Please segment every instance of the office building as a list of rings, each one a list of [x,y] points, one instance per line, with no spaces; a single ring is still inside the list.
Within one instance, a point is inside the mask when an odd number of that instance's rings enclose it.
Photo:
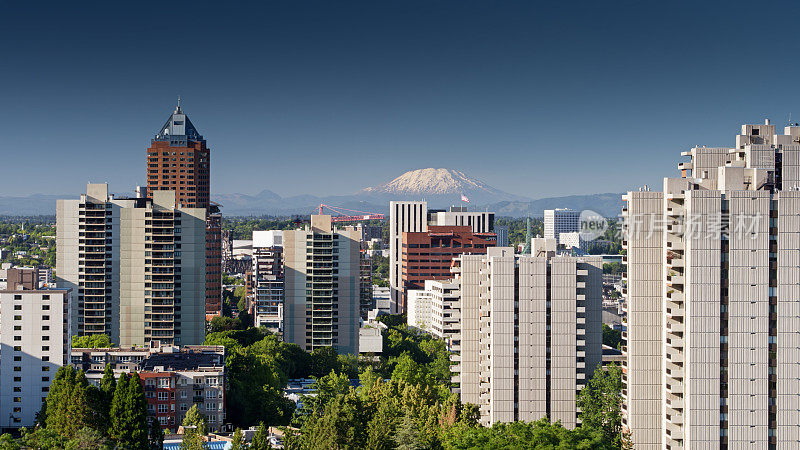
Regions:
[[[9,268],[8,273],[9,282],[7,288],[0,291],[0,370],[0,428],[9,431],[23,427],[32,427],[35,423],[36,415],[41,409],[57,369],[68,362],[70,343],[70,307],[73,292],[69,289],[39,288],[36,270]]]
[[[451,207],[449,211],[439,210],[429,210],[426,201],[391,201],[390,205],[389,242],[390,250],[389,279],[393,313],[405,313],[405,307],[403,303],[402,266],[401,254],[403,232],[428,232],[428,225],[437,226],[465,226],[470,228],[473,233],[494,233],[494,212],[468,212],[465,207]]]
[[[186,208],[176,204],[174,191],[155,191],[150,198],[116,198],[108,192],[107,184],[88,184],[87,193],[74,200],[57,200],[56,279],[58,286],[72,289],[76,296],[71,313],[73,318],[71,335],[107,334],[114,343],[123,346],[144,345],[156,340],[165,345],[200,344],[204,341],[205,321],[205,229],[206,211],[202,208]]]
[[[186,208],[204,208],[207,216],[206,290],[206,315],[211,316],[219,315],[221,310],[222,237],[221,232],[221,214],[218,205],[210,201],[210,151],[205,140],[182,110],[179,102],[175,110],[153,138],[147,152],[147,194],[150,199],[155,191],[166,190],[175,192],[176,204]]]
[[[311,215],[311,225],[299,230],[283,231],[284,269],[284,340],[298,344],[307,351],[326,346],[334,346],[339,353],[357,354],[359,350],[358,343],[362,278],[361,269],[361,229],[351,226],[333,229],[330,215]]]
[[[400,303],[405,310],[407,291],[417,289],[423,289],[426,280],[444,280],[452,277],[450,270],[453,258],[461,254],[485,254],[487,248],[495,246],[497,236],[493,233],[481,233],[473,232],[469,226],[446,226],[428,225],[428,231],[422,232],[403,232],[400,256],[401,260],[401,287]]]
[[[98,387],[104,374],[105,366],[109,364],[117,377],[124,373],[137,372],[143,385],[149,413],[157,419],[163,428],[175,430],[182,423],[186,413],[195,403],[206,420],[207,431],[219,431],[225,421],[226,413],[225,383],[226,379],[225,351],[223,346],[204,346],[164,347],[151,347],[71,349],[71,364],[85,372],[88,382]]]
[[[508,226],[495,226],[494,231],[497,237],[496,246],[501,247],[509,247],[509,231]]]
[[[576,398],[602,360],[601,306],[602,302],[602,260],[598,257],[578,258],[540,251],[541,256],[514,255],[512,248],[489,248],[486,255],[463,255],[457,258],[453,270],[460,285],[460,300],[458,304],[459,330],[448,339],[457,364],[452,366],[453,382],[457,384],[462,402],[480,406],[481,423],[488,426],[496,422],[533,421],[546,417],[571,429],[578,425]]]
[[[565,233],[580,232],[580,227],[579,220],[580,212],[568,209],[552,209],[550,210],[544,210],[544,238],[549,239],[556,239],[556,244],[562,244],[559,240],[561,233]]]
[[[800,437],[800,412],[798,406],[800,375],[798,284],[800,277],[800,156],[800,126],[788,126],[780,136],[768,122],[762,125],[744,125],[734,148],[696,147],[682,154],[691,158],[679,165],[682,178],[665,178],[662,192],[628,192],[624,216],[627,275],[627,317],[624,422],[637,448],[795,448]]]
[[[283,332],[284,314],[284,278],[282,232],[274,230],[268,231],[254,231],[252,264],[252,268],[246,275],[246,293],[254,319],[254,323],[258,327],[264,326],[274,332]]]

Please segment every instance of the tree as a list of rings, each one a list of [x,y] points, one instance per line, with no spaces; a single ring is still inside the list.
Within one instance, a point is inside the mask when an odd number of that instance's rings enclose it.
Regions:
[[[129,376],[123,373],[118,380],[112,397],[112,401],[110,406],[109,431],[109,435],[115,442],[120,442],[125,438],[125,434],[127,429],[126,416],[125,410],[127,406],[126,400],[128,393]]]
[[[245,444],[242,431],[240,428],[236,428],[232,438],[230,450],[242,450],[245,448]]]
[[[272,448],[269,441],[269,431],[267,426],[262,422],[261,422],[258,427],[256,432],[251,442],[251,450],[268,450]]]
[[[339,370],[341,366],[340,366],[336,350],[332,347],[319,347],[321,348],[316,348],[311,352],[312,364],[311,375],[315,377],[322,377],[333,371]]]
[[[621,331],[612,329],[606,324],[602,324],[603,341],[603,345],[606,345],[616,349],[620,346],[622,338]]]
[[[18,442],[13,438],[11,434],[5,433],[0,436],[0,450],[20,450],[20,446]]]
[[[149,449],[154,450],[161,450],[163,447],[164,436],[164,432],[158,420],[154,417],[149,417],[149,426],[148,435]]]
[[[104,434],[97,430],[89,427],[84,427],[76,433],[75,437],[66,443],[65,450],[81,450],[85,449],[108,450],[113,449],[113,446]]]
[[[109,348],[113,346],[108,335],[100,334],[92,334],[94,335],[72,336],[72,348]]]
[[[129,448],[148,448],[148,428],[147,403],[143,388],[141,379],[137,373],[133,373],[128,384],[128,395],[126,396],[127,410],[131,427],[131,439]]]
[[[622,435],[622,425],[621,404],[622,400],[621,391],[623,387],[620,368],[613,364],[603,371],[602,366],[598,365],[588,385],[581,390],[577,399],[577,406],[581,409],[580,416],[582,427],[592,430],[600,430],[605,441],[611,443],[617,448],[622,448],[625,440]]]
[[[205,418],[199,411],[197,404],[194,404],[187,412],[182,423],[184,429],[184,433],[180,448],[182,450],[203,450],[203,438],[206,434],[205,427]]]
[[[87,380],[82,370],[77,371],[70,365],[59,368],[52,383],[46,399],[45,416],[45,424],[49,431],[68,439],[73,437],[77,431],[91,424],[91,415],[90,388]]]
[[[217,332],[235,330],[240,328],[241,324],[239,320],[231,317],[216,316],[211,319],[210,324],[210,332],[214,333]]]

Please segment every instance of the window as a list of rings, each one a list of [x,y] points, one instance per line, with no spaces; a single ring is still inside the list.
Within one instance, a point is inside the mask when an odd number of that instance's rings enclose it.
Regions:
[[[21,336],[14,336],[13,339],[15,341],[21,341]]]
[[[21,392],[21,386],[14,386],[13,388],[13,392],[17,392],[17,393]]]
[[[42,372],[49,372],[50,368],[49,366],[42,366]]]
[[[42,327],[42,331],[49,331],[50,328],[49,325],[43,325]]]
[[[42,351],[44,352],[49,351],[49,346],[42,346]]]
[[[160,425],[164,426],[168,425],[168,422],[169,418],[165,416],[162,416],[158,418]]]
[[[169,411],[168,408],[169,405],[167,404],[158,404],[157,408],[158,413],[166,413]]]
[[[167,392],[158,392],[158,400],[168,400],[169,398],[169,393]]]
[[[180,394],[180,398],[185,399],[187,398],[187,392],[185,391],[181,391]]]
[[[188,410],[188,405],[184,403],[185,404],[180,404],[180,408],[179,406],[180,411],[184,412]]]
[[[210,390],[206,391],[206,398],[217,398],[217,392],[214,390]]]
[[[13,402],[17,403],[21,403],[21,397],[14,397],[13,400]]]
[[[14,305],[14,308],[12,308],[16,311],[21,311],[22,309],[22,305]]]
[[[50,318],[50,316],[48,315],[43,315],[42,318],[42,320],[49,320]]]
[[[206,406],[206,411],[215,411],[216,409],[216,403],[214,403],[208,402],[210,403],[206,403],[205,408]]]
[[[158,386],[161,388],[169,388],[170,386],[170,379],[168,378],[159,378],[158,382]]]
[[[21,325],[15,325],[14,327],[14,331],[21,331]]]
[[[49,337],[50,338],[48,335],[44,335],[43,337],[42,335],[42,340],[45,341],[49,341]]]
[[[50,306],[48,305],[42,305],[42,310],[50,310]]]
[[[216,386],[217,384],[218,379],[215,377],[207,377],[206,380],[206,384],[210,385],[211,386]]]

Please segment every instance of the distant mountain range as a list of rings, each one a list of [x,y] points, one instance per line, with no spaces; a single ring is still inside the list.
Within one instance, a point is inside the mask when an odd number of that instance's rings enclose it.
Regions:
[[[492,187],[459,171],[448,169],[426,168],[407,172],[384,184],[366,188],[352,195],[326,196],[306,195],[283,197],[267,189],[255,195],[239,194],[212,194],[212,200],[221,204],[224,215],[231,216],[267,215],[280,216],[299,214],[310,214],[321,203],[352,210],[387,214],[390,200],[426,200],[430,208],[445,208],[452,205],[466,205],[472,210],[485,210],[494,211],[500,216],[522,217],[526,216],[541,217],[544,209],[569,208],[577,210],[590,209],[608,217],[617,217],[622,207],[621,194],[608,193],[534,199],[508,193]],[[26,197],[10,197],[0,196],[0,215],[54,215],[56,198],[76,198],[78,195],[44,195],[38,194]],[[470,200],[468,204],[461,202],[462,194]]]

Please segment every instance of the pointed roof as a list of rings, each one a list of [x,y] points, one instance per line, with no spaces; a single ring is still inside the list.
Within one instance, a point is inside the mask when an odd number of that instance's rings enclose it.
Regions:
[[[175,142],[176,146],[186,145],[186,141],[202,141],[204,140],[187,116],[182,110],[180,104],[179,98],[176,108],[169,118],[152,140],[159,141],[166,141]]]

